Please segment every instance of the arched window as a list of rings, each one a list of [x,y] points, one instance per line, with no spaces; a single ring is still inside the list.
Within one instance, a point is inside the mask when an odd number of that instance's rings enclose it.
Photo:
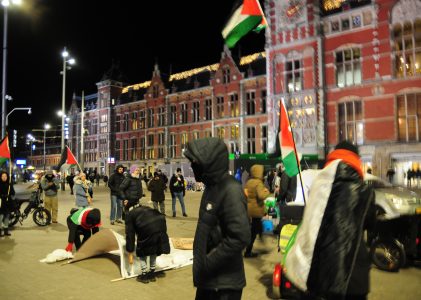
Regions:
[[[401,24],[394,24],[392,38],[393,38],[395,63],[395,73],[397,77],[409,77],[421,74],[421,19],[417,19],[413,22],[408,21]]]

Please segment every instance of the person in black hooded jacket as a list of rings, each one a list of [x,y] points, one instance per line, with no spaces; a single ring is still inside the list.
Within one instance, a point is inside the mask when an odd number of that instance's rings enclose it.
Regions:
[[[3,236],[3,232],[4,230],[4,235],[9,236],[11,235],[8,228],[9,224],[9,216],[15,205],[13,197],[14,197],[15,193],[14,187],[12,182],[10,181],[8,173],[3,170],[0,174],[0,232],[0,236]]]
[[[124,172],[124,165],[117,165],[116,170],[115,168],[115,173],[111,175],[108,181],[108,187],[110,188],[111,198],[110,224],[114,226],[114,222],[121,223],[122,215],[122,203],[124,199],[121,196],[120,184],[124,181],[125,177],[123,172]]]
[[[194,256],[193,267],[193,283],[197,288],[196,299],[241,299],[242,291],[246,284],[242,252],[250,241],[249,222],[247,212],[247,202],[240,183],[228,174],[228,150],[224,142],[217,138],[205,138],[192,141],[187,144],[184,154],[190,161],[197,182],[203,182],[206,187],[200,203],[199,217],[194,240],[193,252]]]

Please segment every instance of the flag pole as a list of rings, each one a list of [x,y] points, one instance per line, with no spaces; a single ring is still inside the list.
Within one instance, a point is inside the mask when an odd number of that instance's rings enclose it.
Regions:
[[[282,101],[282,104],[285,109],[286,114],[288,121],[289,126],[291,130],[291,133],[293,141],[294,151],[297,164],[298,168],[299,175],[302,193],[303,195],[304,207],[306,204],[306,199],[304,191],[303,182],[301,172],[300,164],[298,160],[298,155],[297,153],[295,140],[291,125],[290,120],[286,106],[284,100],[280,100]],[[281,115],[280,116],[281,118]]]

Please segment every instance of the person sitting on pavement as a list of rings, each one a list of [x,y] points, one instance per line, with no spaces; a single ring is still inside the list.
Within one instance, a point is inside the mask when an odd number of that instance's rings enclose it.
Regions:
[[[148,190],[151,191],[151,199],[153,203],[153,207],[160,212],[165,215],[165,192],[166,186],[162,178],[157,171],[156,173],[155,171],[153,179],[149,182],[148,186]],[[158,206],[159,204],[159,208],[158,210]]]
[[[76,206],[79,207],[86,207],[92,205],[92,200],[93,194],[92,183],[86,178],[86,174],[84,173],[80,173],[79,175],[74,177],[75,187],[74,185],[76,200]]]
[[[142,182],[141,183],[140,173],[141,171],[138,165],[132,165],[130,168],[130,174],[128,174],[120,185],[120,196],[123,200],[124,210],[127,218],[127,214],[130,208],[131,207],[138,204],[143,195]]]
[[[94,234],[98,232],[101,225],[101,215],[99,209],[89,207],[87,208],[72,209],[69,216],[67,218],[67,225],[69,230],[68,239],[68,244],[65,250],[72,253],[74,243],[77,251],[80,248],[82,244]],[[83,235],[83,239],[84,240],[80,241],[80,235]]]
[[[137,277],[137,281],[144,283],[154,282],[156,275],[156,257],[162,254],[169,254],[170,250],[169,239],[167,233],[167,229],[165,216],[155,209],[138,204],[131,206],[126,218],[126,250],[128,254],[128,259],[130,264],[133,264],[133,254],[135,246],[136,234],[137,236],[136,254],[140,259],[142,273]],[[148,272],[147,259],[149,255],[149,270]]]

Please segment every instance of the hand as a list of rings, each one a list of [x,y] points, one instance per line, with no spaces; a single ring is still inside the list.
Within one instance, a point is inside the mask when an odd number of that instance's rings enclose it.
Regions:
[[[64,249],[68,252],[72,252],[73,244],[74,243],[68,243],[67,247]]]
[[[89,196],[87,196],[87,200],[89,204],[92,204],[92,198]]]
[[[124,206],[127,206],[128,202],[128,200],[124,200],[123,202]]]
[[[55,183],[51,182],[47,182],[49,183],[46,185],[51,186]]]
[[[133,253],[128,253],[128,261],[131,266],[134,262],[134,260]]]

